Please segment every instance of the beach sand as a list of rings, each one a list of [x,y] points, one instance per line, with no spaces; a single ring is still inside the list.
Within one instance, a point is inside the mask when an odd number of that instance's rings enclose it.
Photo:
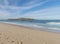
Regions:
[[[14,25],[4,24],[5,23],[0,23],[0,44],[60,44],[60,34],[51,32],[43,31],[38,30],[34,30],[30,28],[26,28]]]

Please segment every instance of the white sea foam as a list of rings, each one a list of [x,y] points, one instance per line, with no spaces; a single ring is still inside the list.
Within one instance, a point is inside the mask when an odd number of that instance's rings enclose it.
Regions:
[[[35,24],[30,23],[32,24],[24,24],[20,23],[8,22],[1,22],[4,23],[11,24],[23,26],[27,27],[36,28],[46,29],[51,30],[49,29],[54,30],[60,30],[60,28],[56,27],[52,27],[42,26]],[[58,24],[55,22],[51,22],[47,24],[56,24],[54,23]],[[59,24],[60,24],[60,23],[59,22]]]
[[[46,24],[53,25],[60,25],[60,22],[49,22]]]
[[[47,29],[56,30],[60,30],[60,28],[55,27],[51,27]]]
[[[23,26],[35,28],[43,28],[45,27],[41,26],[31,23],[32,24],[27,24],[23,23],[25,24],[20,23],[8,22],[1,22],[4,23],[11,24]]]

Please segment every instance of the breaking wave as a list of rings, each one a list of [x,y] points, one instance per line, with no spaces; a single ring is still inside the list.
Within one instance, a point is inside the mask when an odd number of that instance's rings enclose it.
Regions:
[[[49,22],[46,24],[53,25],[60,25],[60,22]]]

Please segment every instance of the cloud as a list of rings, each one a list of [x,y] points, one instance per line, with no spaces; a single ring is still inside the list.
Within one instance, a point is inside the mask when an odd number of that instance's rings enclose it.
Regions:
[[[0,10],[0,19],[6,19],[10,17],[10,13],[9,12]]]
[[[48,0],[41,2],[28,6],[27,7],[28,9],[32,8],[43,5],[44,4],[48,2]]]
[[[35,0],[33,1],[31,1],[31,2],[26,5],[28,6],[23,6],[22,8],[26,9],[30,9],[35,7],[40,6],[48,2],[50,0],[41,1],[43,2]]]
[[[26,5],[22,6],[17,6],[18,0],[10,0],[12,2],[8,2],[10,1],[8,0],[2,0],[4,1],[0,0],[1,4],[0,2],[0,19],[1,19],[5,18],[3,19],[10,18],[11,16],[14,17],[22,16],[20,15],[22,11],[23,12],[25,10],[27,10],[35,7],[40,6],[48,2],[50,0],[42,0],[44,1],[40,0],[32,0],[28,3],[27,1],[26,4],[24,3]],[[14,6],[13,4],[11,5],[9,5],[9,3],[13,2],[14,2]]]
[[[48,2],[49,0],[42,1],[42,2],[38,0],[32,0],[31,2],[27,3],[24,6],[16,6],[16,5],[14,5],[13,6],[11,5],[10,7],[8,0],[4,0],[4,3],[5,5],[0,5],[1,8],[19,9],[20,10],[20,9],[23,10],[24,9],[25,10],[25,9],[30,9],[36,7],[36,6],[40,6],[46,3],[46,2]],[[18,2],[16,4],[18,3]],[[18,0],[17,0],[18,1]]]
[[[4,0],[4,3],[7,7],[9,3],[8,4],[8,0]]]
[[[33,18],[38,19],[60,19],[60,7],[50,7],[52,8],[47,8],[45,9],[32,12],[27,13],[21,17],[23,17]]]

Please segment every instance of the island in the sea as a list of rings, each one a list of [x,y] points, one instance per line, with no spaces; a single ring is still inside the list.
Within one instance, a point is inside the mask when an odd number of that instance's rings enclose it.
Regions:
[[[13,19],[8,19],[8,21],[20,21],[18,20],[23,21],[27,21],[32,22],[36,20],[37,19],[29,18],[15,18]]]
[[[16,18],[12,19],[7,19],[10,20],[34,20],[36,19],[28,18]]]

